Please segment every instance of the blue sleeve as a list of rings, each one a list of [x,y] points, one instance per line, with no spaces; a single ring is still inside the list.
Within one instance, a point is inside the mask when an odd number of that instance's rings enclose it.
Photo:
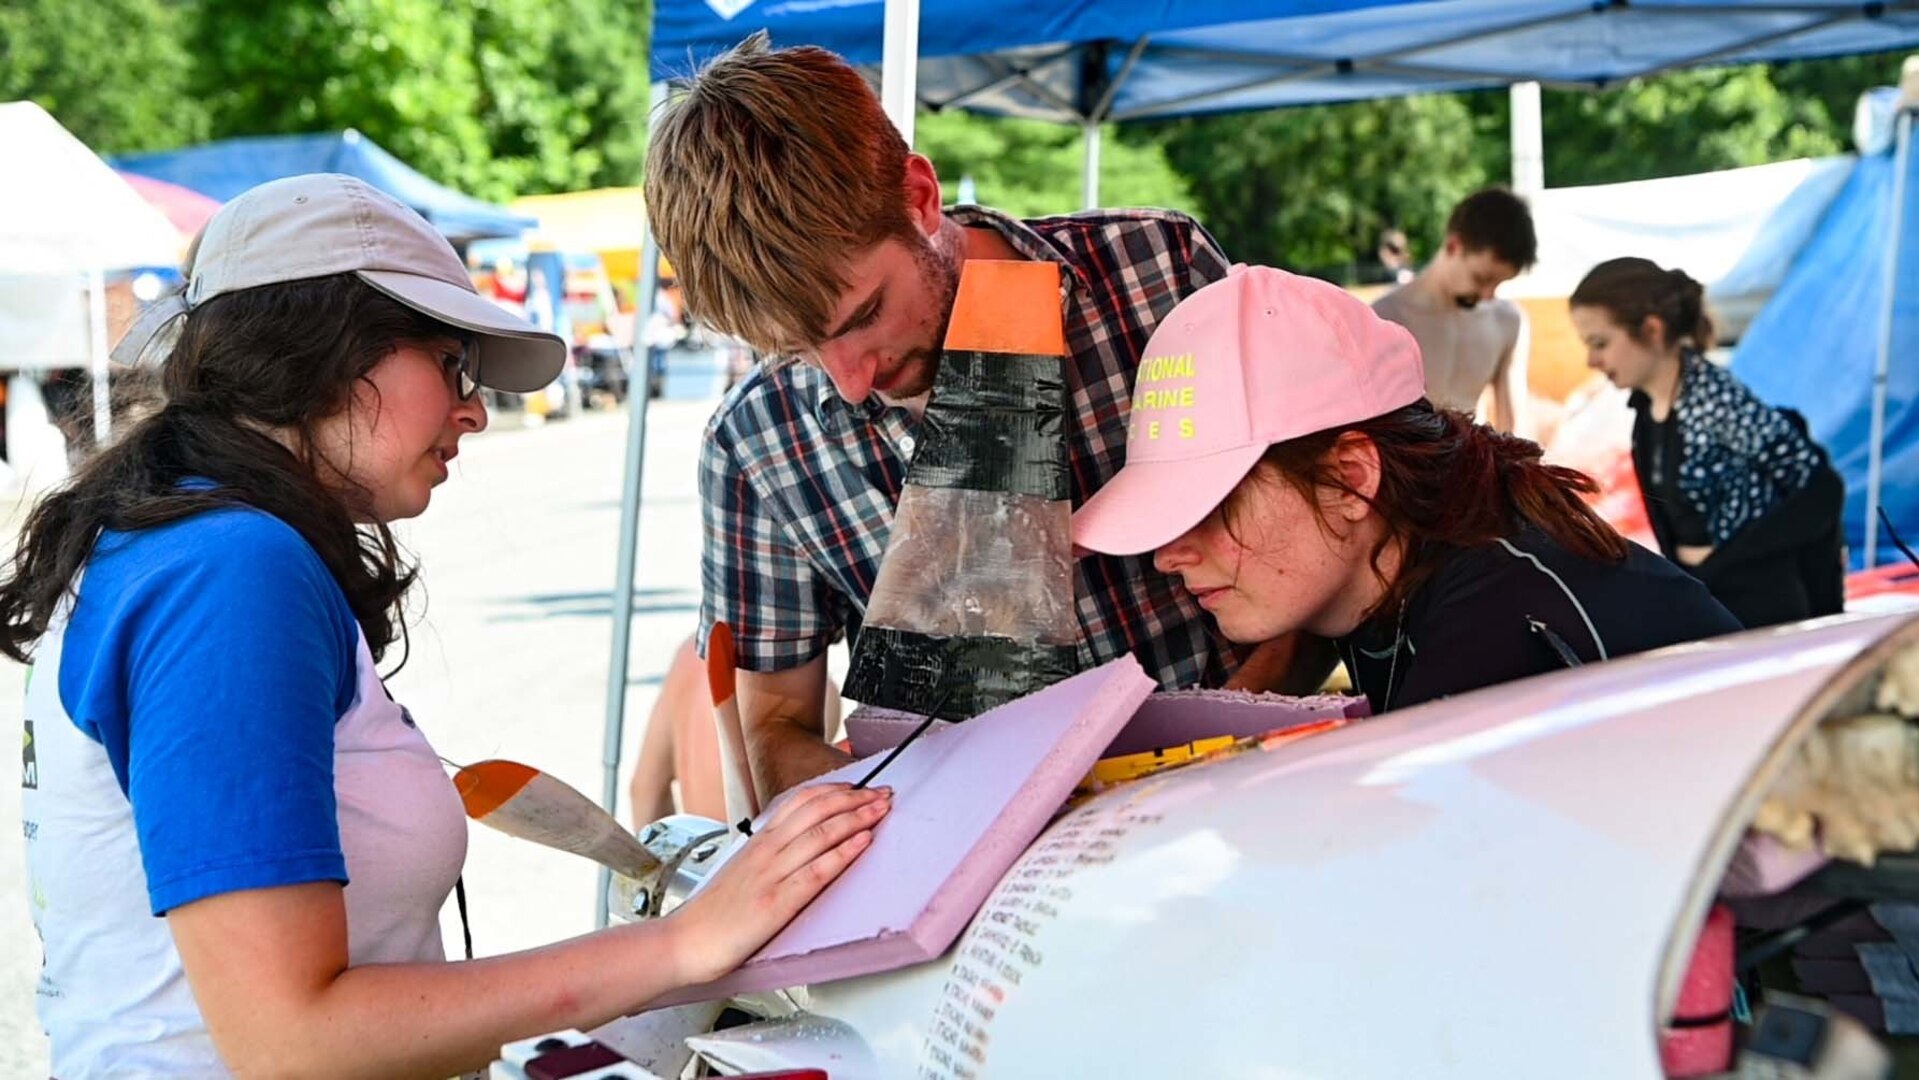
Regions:
[[[237,510],[208,513],[160,528],[104,537],[86,571],[66,634],[60,673],[61,698],[76,724],[102,745],[130,802],[154,914],[218,893],[324,880],[346,882],[334,793],[334,727],[353,700],[359,631],[344,596],[311,547],[289,526],[263,513]]]

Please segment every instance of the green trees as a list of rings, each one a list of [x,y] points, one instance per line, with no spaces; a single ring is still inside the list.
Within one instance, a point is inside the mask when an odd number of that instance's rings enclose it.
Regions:
[[[1482,184],[1504,182],[1510,175],[1508,96],[1494,92],[1315,107],[1263,114],[1196,119],[1140,128],[1127,137],[1161,146],[1174,170],[1186,179],[1194,209],[1235,256],[1342,277],[1371,256],[1381,227],[1405,228],[1422,259],[1437,245],[1451,203]],[[1645,179],[1843,152],[1849,148],[1853,101],[1862,90],[1896,81],[1901,56],[1881,55],[1792,64],[1679,72],[1597,91],[1545,90],[1541,100],[1548,185],[1565,186]]]
[[[0,102],[28,98],[38,101],[80,139],[101,152],[127,152],[176,146],[204,138],[208,129],[205,112],[188,92],[192,66],[184,36],[186,21],[177,5],[163,0],[0,0]]]
[[[642,0],[282,0],[269,4],[230,0],[0,0],[0,100],[32,97],[99,152],[114,153],[179,146],[208,138],[357,129],[434,179],[488,199],[638,182],[644,152],[649,4]]]
[[[916,120],[916,148],[934,162],[949,201],[956,198],[962,177],[973,178],[977,201],[1018,216],[1038,216],[1065,213],[1080,209],[1084,135],[1079,128],[1029,120],[990,118],[959,112],[920,115]],[[1119,140],[1110,124],[1102,134],[1100,203],[1106,206],[1150,206],[1189,209],[1193,206],[1187,183],[1155,145]]]
[[[1160,146],[1174,169],[1188,180],[1198,214],[1235,259],[1340,275],[1374,250],[1382,227],[1403,227],[1415,240],[1438,233],[1454,201],[1489,180],[1474,116],[1460,97],[1430,96],[1171,122],[1142,129],[1135,137]]]
[[[207,102],[214,136],[356,127],[423,173],[485,199],[637,182],[644,149],[648,5],[605,0],[459,0],[437,5],[411,0],[286,0],[263,6],[247,0],[194,0],[195,85]]]
[[[1794,158],[1838,153],[1847,147],[1852,99],[1870,83],[1861,83],[1845,93],[1844,114],[1834,117],[1820,98],[1781,90],[1767,66],[1682,72],[1593,93],[1557,91],[1542,96],[1542,127],[1547,153],[1548,186],[1602,183],[1713,170]]]

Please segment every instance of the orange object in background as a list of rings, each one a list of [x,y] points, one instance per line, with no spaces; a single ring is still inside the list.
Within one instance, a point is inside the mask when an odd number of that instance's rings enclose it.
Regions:
[[[1526,314],[1529,340],[1527,379],[1533,396],[1561,403],[1593,376],[1586,363],[1588,350],[1571,322],[1568,301],[1563,297],[1538,298],[1528,297],[1512,299]]]
[[[1659,550],[1657,540],[1651,528],[1630,451],[1620,454],[1604,472],[1593,476],[1601,488],[1601,494],[1590,501],[1595,511],[1626,538],[1653,551]]]
[[[1919,567],[1903,561],[1849,574],[1845,580],[1847,604],[1870,597],[1909,596],[1919,599]]]

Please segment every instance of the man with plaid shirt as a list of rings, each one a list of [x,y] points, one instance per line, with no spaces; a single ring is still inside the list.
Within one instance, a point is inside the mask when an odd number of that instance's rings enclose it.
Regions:
[[[716,620],[731,624],[738,649],[740,706],[755,783],[767,796],[846,762],[819,732],[827,646],[857,628],[879,569],[965,258],[1047,260],[1059,264],[1074,420],[1067,434],[1074,506],[1096,491],[1121,467],[1135,366],[1154,328],[1182,297],[1225,275],[1229,262],[1192,219],[1165,211],[1097,212],[1025,222],[977,206],[945,210],[930,161],[909,153],[860,75],[831,54],[811,47],[772,51],[758,37],[714,61],[676,95],[660,120],[647,166],[647,206],[663,249],[677,268],[692,313],[766,354],[791,358],[761,366],[729,393],[709,425],[699,467],[705,523],[701,641]],[[1082,668],[1132,653],[1163,687],[1226,684],[1244,657],[1216,635],[1191,596],[1142,557],[1082,559],[1075,578]],[[1284,642],[1241,671],[1237,686],[1270,679],[1291,655]]]

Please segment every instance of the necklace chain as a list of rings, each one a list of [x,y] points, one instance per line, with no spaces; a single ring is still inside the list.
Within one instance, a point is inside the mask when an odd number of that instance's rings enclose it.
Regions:
[[[1404,632],[1404,619],[1410,597],[1402,600],[1395,630],[1392,658],[1389,667],[1388,679],[1381,700],[1381,713],[1390,709],[1400,655],[1406,644]]]

